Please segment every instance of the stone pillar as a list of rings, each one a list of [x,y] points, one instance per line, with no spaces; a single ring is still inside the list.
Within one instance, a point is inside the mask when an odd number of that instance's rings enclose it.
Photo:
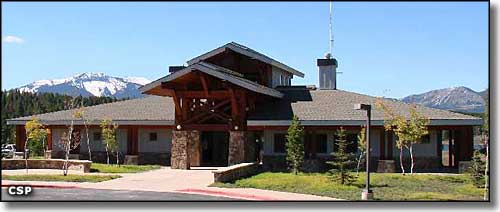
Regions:
[[[189,153],[188,150],[189,131],[178,131],[174,130],[173,133],[172,137],[171,158],[171,168],[174,169],[189,169],[190,167]]]
[[[229,142],[228,149],[229,147],[228,156],[228,164],[229,166],[237,164],[244,162],[245,158],[245,150],[246,132],[244,131],[230,131],[229,136]]]
[[[188,136],[189,136],[188,141],[188,152],[190,160],[190,166],[200,166],[201,162],[201,154],[202,148],[201,150],[200,136],[200,132],[195,130],[191,131],[189,131]]]

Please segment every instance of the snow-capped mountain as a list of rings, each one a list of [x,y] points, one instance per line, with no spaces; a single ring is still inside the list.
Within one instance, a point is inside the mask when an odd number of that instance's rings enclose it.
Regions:
[[[485,91],[477,92],[473,90],[466,87],[460,86],[462,87],[457,87],[434,90],[424,93],[420,94],[412,95],[402,98],[401,101],[408,103],[414,103],[434,108],[457,111],[463,112],[467,112],[480,113],[484,111],[485,105],[485,101],[482,97]]]
[[[148,79],[140,77],[128,77],[122,78],[109,76],[102,73],[83,73],[65,79],[45,80],[39,80],[19,88],[18,89],[23,92],[44,92],[64,94],[74,96],[80,95],[85,97],[92,96],[107,96],[119,98],[134,98],[143,96],[137,88],[150,82]]]

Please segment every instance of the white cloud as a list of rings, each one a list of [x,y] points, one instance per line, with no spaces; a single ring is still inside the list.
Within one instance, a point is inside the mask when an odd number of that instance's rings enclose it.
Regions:
[[[23,39],[19,37],[8,35],[10,36],[5,36],[3,40],[3,42],[8,43],[15,43],[19,44],[24,43],[24,39]]]

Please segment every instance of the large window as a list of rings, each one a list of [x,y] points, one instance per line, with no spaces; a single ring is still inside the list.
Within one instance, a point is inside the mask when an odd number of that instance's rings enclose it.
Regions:
[[[157,137],[158,137],[156,132],[152,132],[150,133],[149,134],[149,141],[157,141]]]
[[[327,153],[327,134],[315,134],[309,133],[305,135],[305,142],[304,147],[305,151],[305,157],[308,158],[313,158],[319,153]]]
[[[327,153],[327,134],[317,134],[316,137],[316,147],[317,153]]]
[[[274,152],[277,153],[285,153],[285,147],[286,139],[285,134],[274,134]]]
[[[94,132],[93,135],[93,140],[95,141],[99,141],[103,138],[101,138],[102,136],[101,132]]]
[[[348,145],[347,146],[347,152],[352,153],[356,153],[358,150],[357,146],[358,142],[358,137],[357,139],[358,134],[353,134],[351,133],[346,135],[346,140]],[[335,151],[339,150],[338,149],[338,138],[335,134],[334,141]]]
[[[348,143],[347,148],[347,152],[352,153],[356,153],[358,150],[358,145],[357,147],[358,141],[358,134],[347,134],[347,141]]]
[[[421,143],[424,144],[429,144],[430,142],[430,134],[428,134],[424,136],[421,138]]]

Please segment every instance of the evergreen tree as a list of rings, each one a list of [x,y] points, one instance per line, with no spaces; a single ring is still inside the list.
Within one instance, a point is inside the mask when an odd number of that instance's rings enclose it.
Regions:
[[[57,111],[65,109],[65,102],[71,102],[74,97],[51,93],[37,93],[21,92],[18,90],[10,90],[8,91],[1,91],[1,111],[0,115],[1,121],[1,143],[3,144],[15,142],[15,127],[6,124],[6,120],[13,118]],[[77,97],[79,102],[83,102],[83,106],[89,106],[117,101],[119,101],[115,98],[107,97],[81,97]]]
[[[302,141],[303,135],[303,128],[300,124],[299,118],[294,115],[292,122],[288,130],[286,138],[287,138],[286,145],[286,159],[292,172],[297,175],[299,170],[302,165],[304,158],[304,145]]]
[[[346,138],[346,133],[344,129],[340,127],[340,130],[337,130],[336,135],[337,151],[331,154],[334,156],[333,161],[326,162],[334,168],[329,171],[334,181],[343,185],[349,185],[353,183],[358,177],[354,175],[350,172],[352,168],[351,168],[355,163],[355,154],[347,152],[347,147],[349,144]]]
[[[482,158],[483,156],[478,150],[474,151],[473,157],[471,162],[471,166],[469,172],[470,172],[470,176],[474,185],[479,188],[485,186],[484,182],[485,162]]]

